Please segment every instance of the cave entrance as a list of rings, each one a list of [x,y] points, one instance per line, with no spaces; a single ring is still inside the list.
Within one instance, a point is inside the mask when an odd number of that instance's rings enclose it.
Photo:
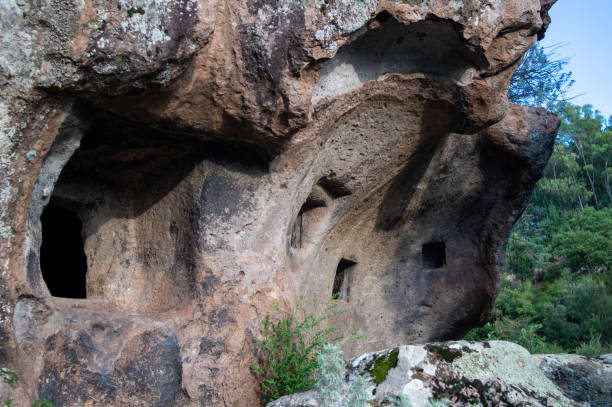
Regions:
[[[446,264],[445,242],[431,242],[423,245],[422,250],[422,259],[423,267],[427,269],[432,269],[444,267]]]
[[[82,222],[74,211],[52,204],[48,204],[41,215],[42,233],[42,242],[40,253],[41,272],[51,295],[55,297],[74,298],[86,298],[86,283],[87,263],[82,236]]]
[[[350,290],[350,281],[349,274],[351,270],[357,263],[353,261],[342,258],[339,263],[336,270],[332,292],[332,298],[347,301],[349,300]]]

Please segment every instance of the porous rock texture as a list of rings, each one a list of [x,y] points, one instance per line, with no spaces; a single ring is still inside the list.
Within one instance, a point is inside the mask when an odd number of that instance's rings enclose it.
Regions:
[[[474,406],[519,407],[567,407],[612,406],[612,366],[606,358],[594,359],[576,355],[530,355],[528,351],[517,344],[500,341],[477,342],[457,341],[419,345],[410,345],[364,354],[351,360],[348,364],[349,375],[361,375],[366,378],[370,404],[375,407],[394,406],[401,395],[413,407],[447,406],[452,407]],[[268,407],[318,407],[322,405],[315,389],[304,393],[285,396],[268,405]]]
[[[258,404],[257,380],[248,367],[256,360],[253,337],[259,335],[262,318],[278,301],[284,310],[293,306],[299,296],[326,298],[336,291],[350,329],[359,329],[366,338],[344,346],[348,355],[408,343],[454,338],[485,321],[493,301],[505,240],[550,154],[559,119],[545,110],[512,105],[506,97],[509,80],[526,50],[544,33],[552,0],[257,0],[41,0],[0,1],[0,365],[17,373],[20,383],[10,396],[21,406],[43,397],[61,406],[248,406]],[[82,241],[87,272],[81,283],[72,270],[75,253],[62,251],[72,227],[76,224],[76,241]],[[40,248],[46,242],[56,247],[50,254],[60,266],[47,267]],[[55,229],[55,238],[42,238],[48,228]]]

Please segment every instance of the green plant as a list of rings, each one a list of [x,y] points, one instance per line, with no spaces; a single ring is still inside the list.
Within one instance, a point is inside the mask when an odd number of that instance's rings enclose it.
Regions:
[[[428,404],[428,407],[445,407],[449,405],[450,405],[451,401],[447,399],[441,399],[439,400],[430,400]]]
[[[343,353],[338,345],[328,343],[323,345],[317,355],[317,359],[319,366],[317,371],[315,387],[322,407],[370,407],[369,401],[371,395],[367,388],[367,381],[366,377],[356,374],[350,374],[348,385],[345,381],[346,373],[345,362],[343,358]]]
[[[582,343],[576,348],[575,353],[583,356],[593,357],[612,352],[612,346],[601,343],[601,334],[594,334],[588,343],[584,342]]]
[[[392,399],[392,403],[391,406],[394,407],[411,407],[411,405],[406,398],[405,394],[400,394],[400,395]]]
[[[321,348],[317,355],[317,359],[318,367],[315,384],[315,389],[317,390],[322,407],[332,407],[335,403],[340,402],[344,397],[344,384],[345,370],[343,357],[343,353],[339,346],[335,344],[325,343]]]
[[[10,371],[5,369],[0,369],[0,376],[2,376],[3,381],[9,385],[13,389],[18,385],[18,379],[16,373]],[[32,405],[32,407],[56,407],[52,402],[38,399]],[[9,398],[2,401],[4,407],[11,407],[13,406],[12,402],[14,401],[10,398]]]
[[[282,313],[277,303],[276,307],[279,318],[273,321],[269,313],[265,317],[263,324],[263,338],[255,338],[261,359],[261,363],[250,366],[261,378],[260,384],[264,395],[264,399],[268,402],[275,400],[284,395],[310,390],[315,385],[315,373],[318,367],[317,354],[324,344],[337,342],[345,337],[340,334],[341,329],[337,327],[324,327],[325,323],[331,318],[344,313],[337,310],[338,304],[332,300],[327,301],[323,308],[319,309],[316,297],[308,304],[310,312],[304,304],[304,297],[300,297],[294,311],[288,314]]]
[[[6,383],[13,389],[17,386],[18,382],[17,376],[15,373],[5,369],[0,369],[0,376],[2,376],[3,381]],[[13,399],[9,398],[3,401],[3,403],[4,407],[12,407],[12,400]]]
[[[17,384],[18,383],[17,376],[15,373],[4,369],[0,369],[0,374],[2,377],[4,382],[8,384],[11,388],[14,388]]]
[[[52,402],[48,401],[40,400],[41,399],[37,400],[32,404],[32,407],[55,407],[55,406]]]
[[[370,407],[369,400],[371,397],[370,393],[367,388],[367,380],[363,375],[352,374],[349,379],[349,384],[350,388],[348,406],[351,407]]]
[[[132,7],[130,7],[127,11],[127,13],[130,18],[135,14],[137,13],[143,15],[145,14],[145,10],[141,7],[136,7],[138,8]]]

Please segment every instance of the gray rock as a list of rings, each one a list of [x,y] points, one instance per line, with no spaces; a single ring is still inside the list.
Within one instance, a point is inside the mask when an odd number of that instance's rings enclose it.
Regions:
[[[474,342],[457,341],[406,346],[365,354],[351,360],[347,367],[354,373],[367,375],[371,384],[371,405],[376,406],[390,406],[399,395],[404,395],[412,407],[428,407],[433,403],[449,406],[523,406],[548,407],[589,406],[588,399],[568,393],[560,383],[550,378],[549,372],[558,368],[543,368],[543,360],[550,365],[569,355],[555,355],[531,356],[527,350],[516,344],[502,341]],[[600,391],[610,384],[609,378],[594,378],[598,369],[604,369],[601,364],[592,363],[586,369],[574,368],[572,373],[574,382],[591,382],[590,387],[583,383],[583,391]],[[315,390],[304,393],[282,397],[267,407],[319,407]],[[590,404],[600,406],[611,404]]]
[[[552,355],[535,355],[536,362],[545,375],[561,389],[566,396],[576,400],[588,402],[594,407],[607,407],[612,405],[612,361],[609,354],[594,358],[589,358],[584,356],[568,354],[554,354]]]

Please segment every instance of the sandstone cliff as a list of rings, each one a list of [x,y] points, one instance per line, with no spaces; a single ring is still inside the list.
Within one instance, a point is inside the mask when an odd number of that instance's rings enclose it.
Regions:
[[[325,298],[336,292],[348,313],[349,329],[359,328],[366,338],[345,348],[348,355],[413,342],[455,338],[486,320],[495,292],[504,243],[550,153],[559,121],[551,112],[509,104],[506,96],[509,79],[524,53],[545,30],[552,0],[288,0],[22,1],[0,1],[0,364],[18,373],[21,380],[14,397],[24,405],[43,396],[61,406],[251,406],[258,402],[257,385],[248,367],[254,360],[253,336],[275,301],[289,307],[300,294]]]

